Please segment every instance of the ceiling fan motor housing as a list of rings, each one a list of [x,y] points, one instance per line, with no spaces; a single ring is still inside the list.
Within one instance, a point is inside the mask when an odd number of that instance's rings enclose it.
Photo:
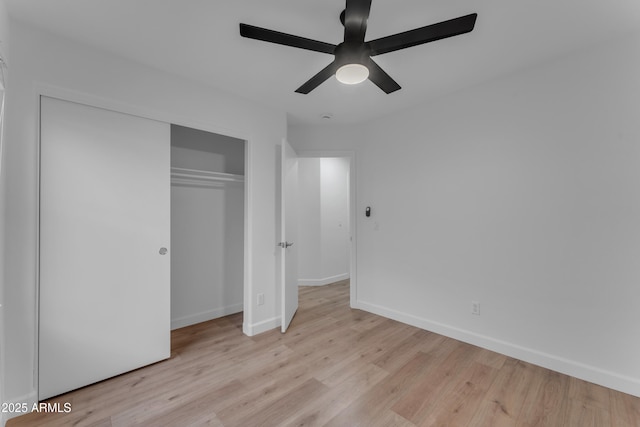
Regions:
[[[360,64],[368,67],[370,56],[370,50],[365,43],[357,42],[343,42],[336,46],[335,53],[334,51],[335,57],[336,65],[340,66],[348,64]]]

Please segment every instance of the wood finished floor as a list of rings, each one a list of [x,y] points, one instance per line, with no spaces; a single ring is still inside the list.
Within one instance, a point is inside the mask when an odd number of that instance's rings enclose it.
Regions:
[[[301,288],[299,311],[286,335],[275,330],[253,337],[244,336],[241,331],[242,315],[234,315],[177,330],[172,333],[172,354],[170,359],[63,395],[48,401],[73,404],[69,414],[33,413],[10,420],[7,426],[200,426],[403,426],[595,426],[640,427],[640,399],[371,314],[349,308],[349,282],[340,282],[326,287]]]

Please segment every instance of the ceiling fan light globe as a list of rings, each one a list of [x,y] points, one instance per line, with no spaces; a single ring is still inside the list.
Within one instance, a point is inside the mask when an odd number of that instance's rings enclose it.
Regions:
[[[366,80],[369,75],[369,71],[367,67],[361,64],[353,63],[355,64],[347,64],[340,67],[336,72],[336,79],[343,84],[347,84],[351,85],[358,84]]]

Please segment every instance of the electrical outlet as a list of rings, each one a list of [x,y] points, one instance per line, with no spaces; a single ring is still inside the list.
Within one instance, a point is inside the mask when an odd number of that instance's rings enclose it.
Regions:
[[[258,293],[257,296],[257,305],[263,305],[264,303],[264,293]]]
[[[473,301],[471,302],[472,306],[471,309],[471,313],[474,315],[480,315],[480,303],[477,301]]]

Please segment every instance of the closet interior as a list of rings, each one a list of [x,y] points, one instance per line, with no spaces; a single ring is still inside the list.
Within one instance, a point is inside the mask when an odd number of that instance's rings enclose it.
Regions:
[[[244,239],[244,207],[245,141],[213,133],[171,124],[171,328],[175,329],[243,311]]]

